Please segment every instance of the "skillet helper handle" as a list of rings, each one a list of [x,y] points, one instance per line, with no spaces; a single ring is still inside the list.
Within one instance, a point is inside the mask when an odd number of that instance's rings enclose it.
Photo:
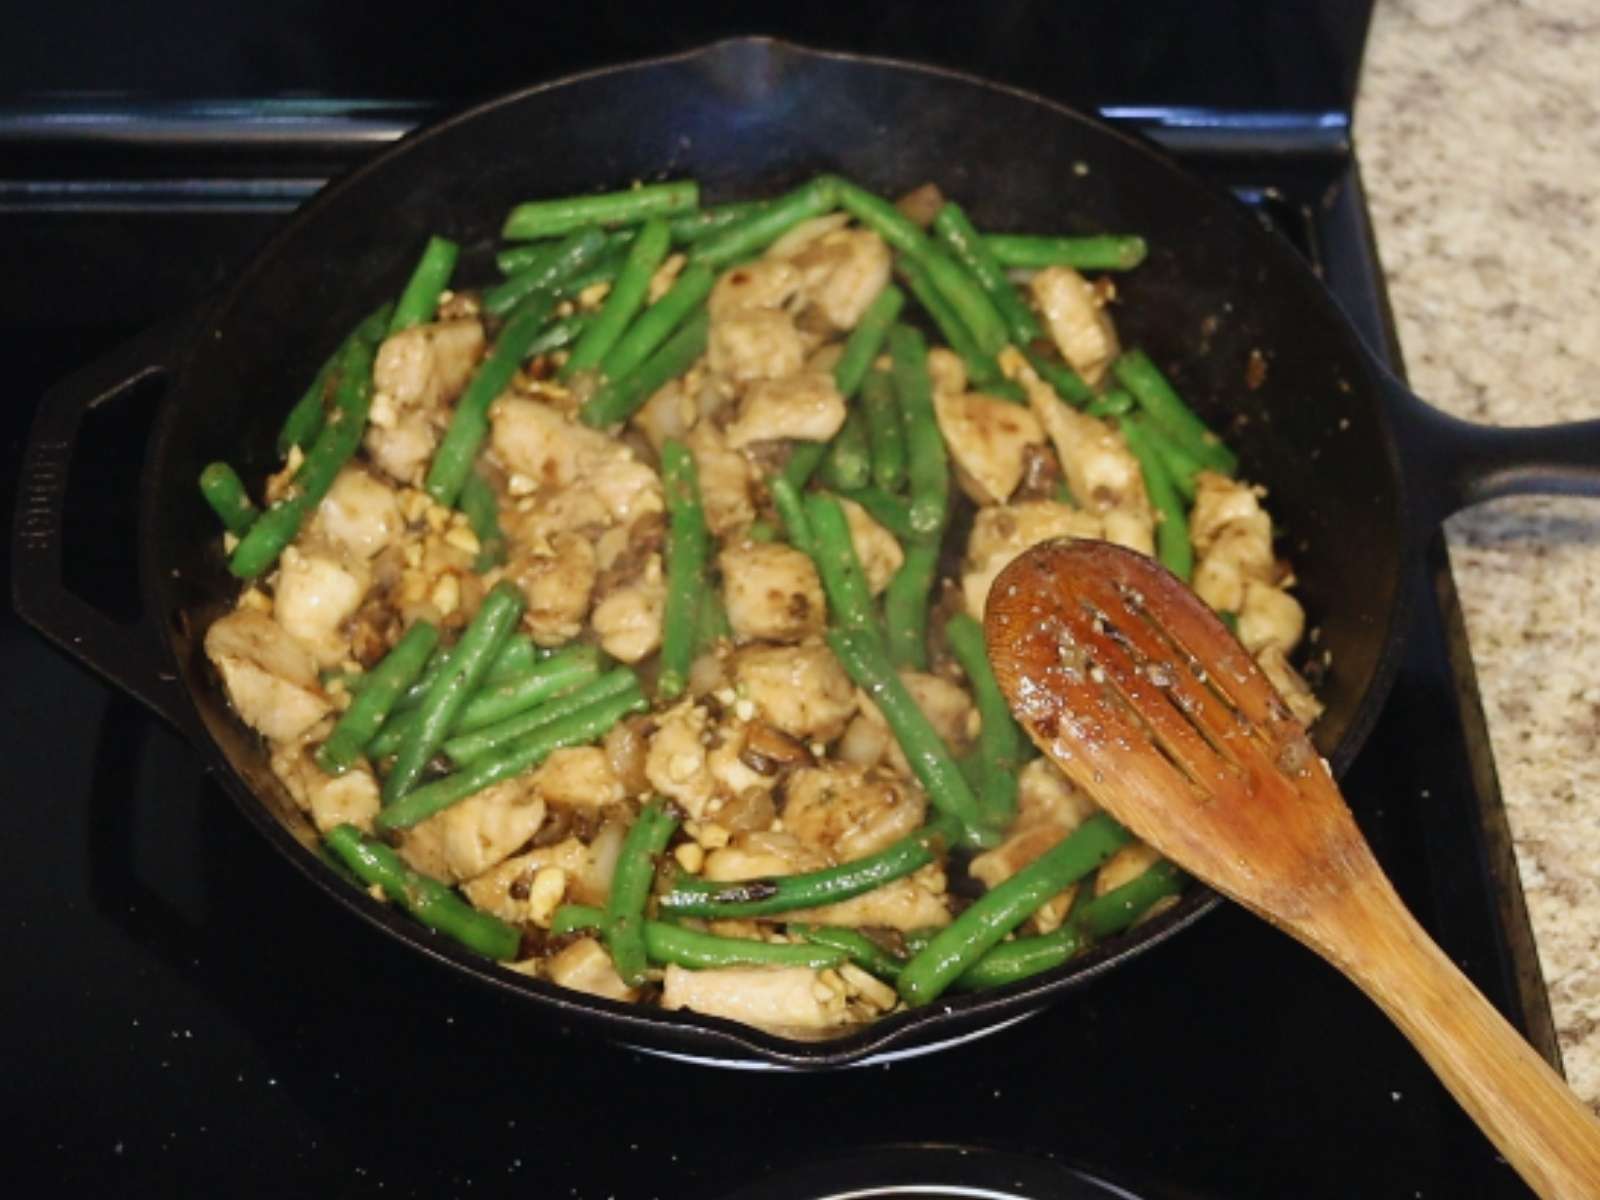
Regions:
[[[1529,494],[1600,496],[1600,420],[1530,427],[1493,427],[1462,420],[1430,406],[1395,379],[1387,380],[1387,389],[1402,441],[1408,486],[1420,511],[1422,529],[1432,530],[1446,517],[1471,505],[1508,495]]]
[[[1382,877],[1351,887],[1343,899],[1345,931],[1318,948],[1372,998],[1409,1040],[1461,1106],[1535,1193],[1547,1200],[1581,1200],[1600,1196],[1600,1120],[1488,1001],[1420,927]]]
[[[183,733],[195,728],[195,716],[177,681],[160,634],[148,612],[132,624],[117,620],[65,586],[63,566],[67,554],[90,552],[90,548],[64,546],[64,511],[69,479],[85,414],[102,404],[115,402],[133,387],[171,373],[194,324],[191,316],[161,324],[112,349],[106,356],[53,386],[41,400],[22,460],[12,536],[13,605],[22,618],[64,650],[147,705]]]

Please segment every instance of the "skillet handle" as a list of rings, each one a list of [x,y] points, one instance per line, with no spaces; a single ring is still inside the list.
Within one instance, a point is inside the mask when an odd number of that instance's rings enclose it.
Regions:
[[[11,548],[14,608],[23,619],[63,649],[154,710],[181,733],[192,737],[198,729],[196,716],[175,675],[160,632],[148,612],[132,623],[119,621],[65,586],[62,562],[67,554],[91,552],[91,547],[66,547],[63,542],[65,498],[85,414],[102,404],[114,402],[140,383],[171,374],[195,323],[192,315],[161,324],[112,349],[105,357],[53,386],[43,397],[29,435],[20,473]]]
[[[1456,418],[1429,405],[1392,376],[1384,381],[1398,432],[1407,487],[1423,534],[1431,533],[1447,516],[1477,503],[1507,495],[1538,494],[1600,496],[1600,420],[1541,426],[1504,428],[1476,424]]]

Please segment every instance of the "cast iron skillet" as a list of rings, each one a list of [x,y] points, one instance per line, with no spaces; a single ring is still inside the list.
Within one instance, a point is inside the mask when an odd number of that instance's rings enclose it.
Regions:
[[[1319,688],[1328,708],[1316,731],[1322,752],[1342,772],[1369,731],[1396,667],[1419,550],[1445,514],[1482,498],[1525,490],[1600,492],[1600,422],[1547,430],[1489,431],[1430,411],[1376,363],[1299,257],[1226,195],[1194,180],[1152,148],[1045,100],[947,71],[750,39],[544,85],[486,104],[412,136],[314,198],[208,311],[149,333],[56,388],[44,401],[27,456],[14,541],[16,607],[29,622],[167,718],[192,741],[251,822],[300,870],[379,929],[473,978],[527,997],[531,1009],[587,1023],[620,1040],[691,1058],[822,1067],[956,1042],[1014,1020],[1189,924],[1218,900],[1199,888],[1167,915],[1055,972],[995,993],[961,997],[822,1041],[800,1042],[699,1015],[653,1011],[580,996],[491,966],[355,890],[308,849],[315,835],[271,775],[259,743],[231,716],[201,651],[201,634],[237,590],[220,563],[215,523],[194,486],[203,463],[227,458],[252,482],[274,468],[272,444],[286,407],[346,329],[402,284],[426,235],[440,232],[464,243],[463,278],[487,278],[497,221],[514,202],[666,176],[698,178],[710,201],[772,193],[822,170],[839,171],[886,195],[931,179],[965,204],[978,225],[1001,231],[1140,231],[1153,247],[1147,263],[1119,281],[1118,325],[1126,343],[1144,345],[1206,419],[1238,449],[1248,478],[1266,485],[1329,669]],[[62,587],[61,496],[79,422],[86,409],[152,375],[168,383],[149,446],[139,497],[142,622],[122,627]],[[1268,365],[1264,382],[1246,387],[1245,365],[1257,350]]]

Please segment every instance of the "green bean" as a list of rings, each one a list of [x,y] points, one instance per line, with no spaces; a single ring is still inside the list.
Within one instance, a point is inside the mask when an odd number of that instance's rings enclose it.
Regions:
[[[526,603],[520,588],[504,580],[491,590],[456,644],[449,661],[417,708],[416,724],[397,750],[395,760],[382,786],[383,803],[392,806],[412,790],[469,699],[475,693],[507,638],[512,634]]]
[[[677,439],[668,439],[661,448],[662,478],[669,523],[666,550],[667,589],[657,685],[657,699],[673,699],[684,691],[695,648],[699,592],[706,584],[706,568],[710,550],[710,538],[700,497],[695,460],[689,450]]]
[[[896,492],[905,485],[906,474],[906,445],[904,425],[891,379],[885,371],[870,371],[861,385],[861,407],[867,427],[872,482],[886,493]]]
[[[337,475],[359,447],[371,402],[373,346],[358,338],[348,339],[340,360],[333,413],[327,418],[284,496],[267,508],[244,534],[229,560],[229,571],[240,579],[253,579],[271,568],[282,551],[296,536],[302,523],[323,499]]]
[[[849,960],[876,976],[891,983],[897,978],[903,962],[881,946],[869,936],[854,928],[837,926],[817,926],[791,922],[786,927],[788,932],[818,946],[834,949],[847,956]]]
[[[1223,611],[1219,611],[1217,615],[1224,625],[1233,636],[1238,637],[1238,614],[1233,612]]]
[[[1171,481],[1186,502],[1192,504],[1196,495],[1196,476],[1205,467],[1196,457],[1170,437],[1144,414],[1133,414],[1125,419],[1123,423],[1137,425],[1139,435],[1144,438],[1159,457]]]
[[[922,255],[920,260],[934,286],[948,303],[971,334],[974,343],[983,355],[994,356],[1009,343],[1009,337],[1005,323],[987,294],[966,269],[940,247],[930,243]]]
[[[669,247],[669,233],[664,219],[652,218],[646,222],[633,242],[601,310],[586,328],[561,369],[560,377],[567,380],[580,371],[599,368],[603,360],[645,304],[651,279],[665,258]]]
[[[1150,909],[1155,902],[1181,891],[1186,876],[1170,863],[1161,860],[1135,878],[1099,897],[1084,900],[1061,927],[1047,934],[1001,942],[960,975],[952,986],[960,990],[975,990],[1003,986],[1056,967],[1094,941],[1125,929]]]
[[[1052,897],[1086,875],[1133,838],[1130,833],[1103,812],[1091,817],[1055,846],[974,902],[905,965],[897,982],[897,989],[909,1005],[920,1006],[932,1001],[994,946]]]
[[[889,583],[885,596],[886,647],[890,660],[897,669],[927,670],[926,629],[930,598],[939,560],[939,545],[934,542],[923,541],[906,545],[903,563]]]
[[[1237,469],[1237,458],[1181,399],[1161,372],[1142,350],[1133,349],[1125,352],[1112,365],[1113,375],[1132,393],[1140,408],[1175,441],[1210,468],[1231,476]]]
[[[657,856],[663,852],[678,823],[677,817],[659,796],[646,803],[625,837],[614,871],[600,928],[618,973],[628,986],[636,987],[644,983],[646,966],[645,935],[645,906],[656,869]]]
[[[1138,266],[1146,256],[1146,244],[1142,237],[1130,235],[1108,235],[1077,237],[1060,237],[1002,234],[990,234],[983,239],[987,249],[1003,267],[1040,268],[1051,266],[1066,266],[1081,270],[1127,270]]]
[[[430,238],[394,309],[388,328],[389,335],[433,320],[442,293],[448,286],[459,255],[459,245],[446,238],[435,236]]]
[[[604,248],[596,259],[588,266],[561,281],[554,289],[559,298],[576,299],[584,292],[598,284],[611,284],[626,261],[634,238],[633,230],[610,235]]]
[[[802,441],[794,444],[782,472],[782,476],[796,492],[802,491],[826,456],[828,448],[827,443]]]
[[[990,386],[1003,381],[1003,376],[995,359],[982,352],[958,314],[937,289],[923,264],[907,256],[896,259],[896,267],[914,296],[932,319],[948,345],[965,362],[971,383],[976,387]]]
[[[589,227],[572,232],[546,256],[525,269],[484,292],[482,298],[483,311],[492,316],[505,316],[536,292],[552,292],[561,284],[598,259],[608,244],[605,236],[598,228]]]
[[[1049,384],[1061,399],[1072,406],[1081,408],[1095,399],[1094,391],[1070,365],[1056,361],[1032,349],[1025,349],[1024,354],[1028,362],[1044,381]]]
[[[526,355],[527,349],[543,327],[553,300],[543,292],[534,297],[502,328],[489,355],[479,366],[458,400],[451,420],[430,465],[425,482],[426,491],[442,506],[453,506],[488,431],[488,407],[508,385]]]
[[[719,589],[708,582],[702,587],[696,617],[695,656],[713,651],[720,642],[732,641],[733,633]]]
[[[514,635],[507,642],[495,659],[484,679],[484,686],[493,686],[521,676],[531,670],[537,660],[536,648],[525,635]],[[419,703],[447,664],[453,647],[441,647],[433,655],[422,674],[406,691],[397,705],[398,710],[413,708]],[[356,691],[365,684],[358,682],[351,688]]]
[[[675,217],[670,222],[672,240],[675,245],[695,244],[767,208],[771,202],[757,200],[732,202]]]
[[[1019,294],[960,205],[948,200],[934,217],[932,230],[962,264],[988,296],[1007,328],[1012,342],[1024,349],[1044,334],[1036,316]]]
[[[871,455],[865,416],[858,408],[849,412],[845,421],[831,442],[821,468],[821,479],[827,486],[837,489],[852,489],[866,486],[871,478]]]
[[[624,191],[521,203],[513,208],[502,227],[501,236],[507,240],[528,240],[555,236],[586,225],[638,224],[648,219],[675,216],[698,208],[698,184],[688,180],[638,186]]]
[[[641,313],[600,362],[601,375],[613,379],[623,377],[639,366],[688,316],[708,295],[714,282],[714,272],[701,263],[686,268],[663,296]]]
[[[259,511],[250,499],[241,479],[230,465],[224,462],[212,462],[204,468],[199,478],[199,486],[203,497],[216,513],[228,532],[241,537],[259,517]]]
[[[1137,422],[1124,419],[1120,423],[1121,431],[1130,451],[1139,463],[1145,486],[1156,515],[1156,544],[1158,560],[1177,577],[1186,581],[1192,576],[1194,561],[1193,549],[1188,530],[1187,514],[1181,497],[1167,470],[1162,458]]]
[[[292,446],[299,445],[303,449],[310,446],[324,424],[330,382],[351,340],[359,340],[376,347],[384,337],[394,305],[390,302],[382,305],[359,323],[320,368],[310,386],[288,415],[278,437],[277,448],[280,457],[287,457]]]
[[[705,352],[709,327],[709,316],[703,311],[689,319],[635,370],[622,379],[607,380],[583,406],[579,414],[581,420],[590,427],[603,428],[626,420],[657,390],[686,371]]]
[[[915,776],[921,782],[930,802],[941,812],[959,821],[965,842],[985,847],[997,841],[986,825],[975,796],[942,740],[919,708],[891,664],[883,647],[871,633],[847,630],[829,630],[826,640],[851,678],[875,702],[897,740]]]
[[[491,486],[481,475],[474,471],[469,473],[462,487],[458,500],[459,509],[466,515],[469,525],[479,542],[480,550],[473,567],[474,571],[481,574],[506,561],[506,542],[498,520],[498,500]]]
[[[350,767],[375,735],[401,695],[423,670],[439,639],[438,628],[424,620],[417,620],[390,651],[366,676],[364,686],[338,720],[330,734],[314,754],[317,765],[328,774],[341,775]]]
[[[493,959],[506,961],[518,958],[522,939],[517,929],[489,913],[474,908],[443,883],[410,869],[391,848],[376,840],[366,837],[353,825],[341,824],[328,831],[324,839],[327,847],[365,884],[379,886],[392,902],[400,906],[426,926],[451,937],[473,951]]]
[[[757,878],[739,881],[711,881],[679,871],[656,901],[663,913],[712,919],[757,917],[821,907],[850,899],[909,875],[938,858],[960,833],[958,823],[946,817],[940,817],[873,855],[807,873]]]
[[[890,328],[898,318],[905,301],[904,294],[892,284],[888,284],[878,294],[862,315],[846,340],[845,347],[834,369],[834,378],[839,391],[847,400],[855,395],[881,351]]]
[[[742,965],[801,966],[819,969],[837,966],[847,959],[846,951],[820,944],[779,943],[714,935],[660,921],[646,920],[643,924],[643,949],[650,962],[672,964],[692,969],[704,969]],[[598,928],[604,914],[597,908],[567,904],[558,909],[552,921],[552,933],[569,933]]]
[[[557,248],[555,243],[547,242],[521,244],[505,248],[496,253],[495,260],[497,269],[504,278],[517,275],[551,259]]]
[[[810,493],[804,499],[804,508],[813,546],[812,555],[827,597],[832,625],[840,628],[864,631],[875,638],[878,626],[873,607],[873,599],[862,567],[856,555],[846,514],[836,499],[824,493]]]
[[[500,748],[556,721],[600,702],[627,693],[642,697],[635,674],[627,667],[617,667],[609,672],[527,710],[467,733],[453,735],[443,743],[441,750],[458,767],[470,766],[494,755]]]
[[[878,487],[871,486],[863,488],[839,492],[841,496],[858,504],[881,525],[885,526],[904,546],[918,542],[936,541],[937,537],[917,532],[910,524],[910,501],[904,497],[893,495]]]
[[[1109,416],[1119,416],[1132,412],[1137,405],[1131,393],[1121,388],[1111,388],[1090,402],[1085,408],[1086,414],[1102,419]]]
[[[920,534],[934,535],[943,530],[948,516],[950,487],[948,457],[933,405],[931,381],[928,374],[926,346],[921,334],[908,326],[897,325],[889,335],[893,377],[907,435],[907,472],[911,503],[910,515],[912,527]]]
[[[586,313],[576,313],[571,316],[551,322],[534,339],[527,348],[526,357],[531,358],[568,346],[579,337],[592,319],[594,315]]]
[[[549,722],[504,745],[498,753],[474,760],[469,767],[414,789],[401,799],[380,811],[375,823],[386,831],[410,827],[499,782],[516,776],[539,764],[556,749],[591,743],[601,738],[623,716],[649,707],[639,690],[631,689]]]
[[[691,255],[691,260],[720,268],[756,254],[801,221],[827,213],[838,205],[837,182],[829,177],[818,177],[726,227],[697,245]]]
[[[778,514],[783,523],[788,541],[795,548],[814,556],[815,541],[799,490],[783,473],[769,480],[769,490]]]
[[[1015,816],[1018,792],[1017,773],[1022,764],[1025,740],[998,685],[986,652],[982,627],[970,615],[960,613],[950,619],[945,626],[946,642],[968,678],[980,718],[979,755],[982,768],[978,799],[988,821],[999,827],[1007,827]]]
[[[837,203],[863,224],[877,232],[889,245],[908,255],[921,256],[933,245],[922,230],[888,201],[847,180],[838,177],[824,176],[832,181],[837,197]]]

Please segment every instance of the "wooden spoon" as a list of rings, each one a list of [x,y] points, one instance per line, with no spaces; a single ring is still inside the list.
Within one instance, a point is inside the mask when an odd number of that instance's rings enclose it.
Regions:
[[[1589,1200],[1600,1197],[1600,1121],[1478,992],[1411,917],[1378,865],[1321,757],[1271,685],[1220,620],[1182,582],[1146,557],[1106,543],[1068,540],[1037,545],[1003,569],[991,589],[985,621],[987,649],[1002,690],[1032,739],[1078,785],[1156,851],[1305,943],[1364,990],[1408,1038],[1478,1126],[1540,1197]]]

